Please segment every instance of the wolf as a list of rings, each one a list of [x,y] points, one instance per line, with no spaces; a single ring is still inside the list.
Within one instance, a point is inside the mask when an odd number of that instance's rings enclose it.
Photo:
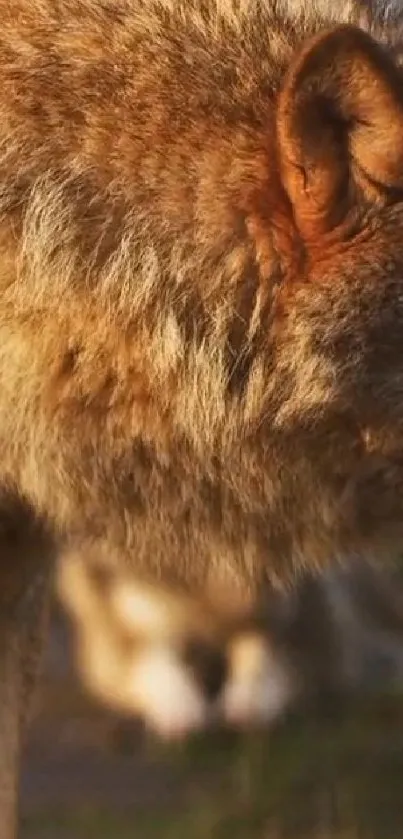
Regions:
[[[203,600],[218,616],[217,640],[230,611],[260,612],[267,589],[291,584],[299,569],[321,567],[348,555],[364,555],[382,564],[401,547],[403,536],[403,99],[400,16],[396,5],[375,10],[365,4],[250,0],[0,0],[0,623],[0,838],[15,836],[17,790],[22,737],[37,672],[52,574],[58,554],[77,548],[82,556],[93,551],[134,567],[140,586],[165,587],[197,604]],[[198,723],[209,710],[205,693],[199,700]],[[238,621],[230,637],[243,639]]]

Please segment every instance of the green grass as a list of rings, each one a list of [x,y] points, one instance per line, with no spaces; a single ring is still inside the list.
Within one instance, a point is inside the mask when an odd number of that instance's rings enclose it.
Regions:
[[[401,698],[386,698],[345,710],[343,715],[333,719],[313,715],[291,720],[271,735],[242,737],[219,735],[195,739],[185,747],[166,749],[153,744],[153,757],[175,768],[187,782],[181,804],[159,806],[157,801],[153,811],[113,812],[108,808],[95,810],[90,803],[83,810],[37,813],[24,822],[22,839],[182,839],[403,839],[403,703]]]

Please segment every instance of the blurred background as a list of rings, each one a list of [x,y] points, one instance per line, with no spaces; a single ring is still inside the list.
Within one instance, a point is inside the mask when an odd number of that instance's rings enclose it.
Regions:
[[[52,614],[52,630],[46,655],[44,680],[28,742],[22,788],[23,839],[124,839],[136,836],[146,839],[320,839],[398,839],[403,837],[403,593],[400,569],[380,575],[359,562],[314,578],[302,578],[286,611],[295,641],[294,657],[304,676],[306,690],[292,709],[264,733],[236,734],[226,731],[196,736],[186,743],[165,745],[146,733],[135,716],[120,717],[113,708],[113,684],[109,706],[100,703],[87,692],[85,673],[76,666],[80,643],[77,624],[59,597]],[[102,655],[101,636],[113,622],[113,614],[96,631],[92,656]],[[105,590],[105,614],[111,607]],[[73,590],[63,601],[79,596]]]

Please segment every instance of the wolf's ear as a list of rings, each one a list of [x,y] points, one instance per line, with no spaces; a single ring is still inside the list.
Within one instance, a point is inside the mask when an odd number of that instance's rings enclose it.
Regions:
[[[392,56],[368,34],[355,27],[341,26],[315,37],[306,44],[288,71],[278,100],[277,125],[280,166],[284,185],[293,206],[296,222],[304,238],[312,240],[339,224],[357,200],[357,180],[370,201],[382,190],[403,190],[403,76]]]

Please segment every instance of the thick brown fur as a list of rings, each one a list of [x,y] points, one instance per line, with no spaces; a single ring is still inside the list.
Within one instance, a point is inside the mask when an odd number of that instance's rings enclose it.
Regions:
[[[0,431],[2,480],[61,534],[105,538],[132,557],[139,570],[205,586],[208,577],[233,576],[252,588],[274,571],[284,574],[306,558],[318,562],[347,548],[391,544],[400,533],[403,446],[400,345],[403,316],[399,286],[403,273],[400,219],[403,157],[398,144],[387,175],[380,168],[390,146],[373,155],[372,179],[360,170],[355,195],[333,194],[319,171],[327,214],[344,217],[327,232],[313,218],[307,242],[295,224],[294,163],[288,144],[303,125],[290,126],[285,115],[296,97],[292,74],[280,100],[278,132],[274,120],[279,87],[299,42],[328,22],[280,18],[260,3],[237,13],[232,3],[62,2],[4,3],[0,41],[1,251],[1,380]],[[346,42],[346,75],[357,57],[357,90],[364,78],[385,79],[377,101],[363,90],[390,138],[403,126],[403,101],[391,58],[366,37],[341,29],[339,39]],[[334,178],[349,176],[350,160],[329,165]],[[330,96],[348,81],[335,67]],[[372,127],[359,148],[373,153]],[[315,154],[316,137],[303,137]]]
[[[382,558],[402,542],[403,484],[403,80],[400,69],[400,17],[395,6],[375,14],[367,5],[231,0],[0,0],[0,481],[3,499],[0,563],[4,610],[4,638],[13,637],[17,607],[63,543],[75,542],[83,553],[88,543],[132,564],[139,575],[220,597],[223,593],[253,601],[266,582],[292,578],[296,566],[321,565],[330,557],[358,551]],[[10,529],[20,540],[26,524],[45,534],[44,569],[34,555],[16,563],[8,546]],[[11,764],[17,734],[4,751],[0,774]],[[7,658],[0,682],[7,683],[20,654]],[[17,530],[9,510],[21,509]],[[3,821],[8,839],[14,816]]]

